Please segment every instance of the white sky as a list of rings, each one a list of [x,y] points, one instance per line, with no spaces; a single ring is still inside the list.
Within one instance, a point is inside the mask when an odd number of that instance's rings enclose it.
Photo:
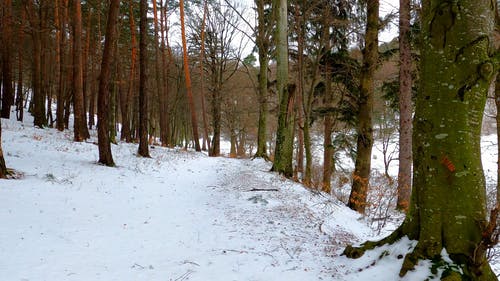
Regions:
[[[394,12],[398,13],[399,5],[399,0],[380,0],[380,16],[383,17],[389,13]],[[391,24],[388,29],[384,31],[379,34],[379,42],[388,42],[392,40],[397,35],[398,29],[397,24],[397,18],[396,21]],[[235,0],[248,6],[253,6],[254,0]]]

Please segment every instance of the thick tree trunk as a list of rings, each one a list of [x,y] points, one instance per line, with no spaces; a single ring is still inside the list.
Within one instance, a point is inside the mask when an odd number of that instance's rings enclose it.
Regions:
[[[112,157],[111,146],[109,136],[109,121],[108,119],[110,87],[111,71],[112,62],[114,58],[113,50],[117,39],[117,33],[116,24],[118,19],[120,0],[111,0],[108,12],[108,20],[106,30],[106,37],[104,45],[103,56],[101,67],[101,73],[99,79],[98,108],[98,137],[99,159],[99,163],[109,166],[114,166],[115,164]]]
[[[183,50],[184,73],[185,75],[186,89],[191,116],[191,123],[193,135],[193,139],[195,146],[195,150],[199,152],[201,149],[199,142],[198,126],[197,121],[196,111],[193,96],[192,89],[191,80],[188,62],[188,53],[186,40],[184,14],[184,1],[180,0],[181,29],[181,33]]]
[[[294,120],[294,99],[293,92],[288,86],[288,43],[287,6],[287,1],[283,0],[273,0],[273,7],[276,11],[277,19],[276,35],[277,71],[277,87],[279,98],[279,104],[278,123],[276,137],[275,153],[274,162],[271,170],[289,177],[293,177],[293,168],[292,164],[293,156]]]
[[[42,31],[41,24],[41,8],[36,9],[33,0],[29,0],[25,2],[26,6],[27,16],[30,22],[32,40],[33,54],[32,82],[33,94],[32,103],[33,109],[32,111],[34,119],[34,125],[41,128],[47,126],[47,123],[45,113],[45,96],[42,87],[42,77],[41,79],[42,71],[41,63],[42,51],[42,42],[41,35]],[[39,4],[42,5],[43,1]]]
[[[73,99],[74,121],[74,140],[78,142],[83,141],[89,137],[89,133],[86,124],[83,87],[83,69],[82,46],[82,25],[81,4],[80,0],[74,0],[73,3],[74,12],[73,17],[73,59]]]
[[[411,150],[412,144],[411,140],[412,130],[412,109],[413,109],[411,96],[412,96],[411,56],[410,33],[410,0],[400,0],[399,27],[399,49],[400,53],[399,62],[400,66],[399,73],[399,80],[400,84],[399,93],[400,127],[399,144],[399,156],[398,189],[397,208],[405,211],[408,209],[411,192],[411,159],[412,155]]]
[[[390,243],[405,235],[419,242],[414,250],[405,256],[400,276],[413,268],[419,259],[429,259],[436,260],[444,249],[461,270],[449,272],[448,280],[497,280],[488,263],[486,256],[487,249],[492,246],[492,233],[487,228],[485,182],[481,161],[480,136],[482,118],[488,89],[498,66],[498,55],[490,57],[494,53],[490,46],[494,14],[490,0],[448,2],[433,0],[423,2],[421,65],[419,93],[417,97],[413,139],[413,187],[409,212],[402,226],[387,238],[377,242],[365,243],[363,247],[346,249],[348,256],[358,256],[365,250],[384,243]]]
[[[355,168],[353,175],[353,180],[348,205],[352,209],[364,214],[367,202],[367,197],[371,167],[371,154],[373,143],[373,128],[372,121],[373,99],[374,91],[373,78],[378,58],[379,0],[367,0],[367,19],[365,41],[365,47],[363,51],[363,65],[361,70],[360,87],[360,93],[358,101],[357,151],[356,155]]]
[[[150,157],[149,153],[148,138],[148,102],[147,79],[147,70],[148,66],[147,61],[148,57],[147,46],[147,8],[148,10],[147,0],[140,0],[140,26],[139,49],[140,53],[139,62],[139,69],[140,73],[139,84],[139,142],[138,155],[144,157]]]
[[[2,21],[0,26],[2,42],[1,53],[2,51],[2,100],[1,117],[8,119],[10,118],[10,111],[11,107],[14,103],[14,90],[13,85],[12,50],[12,30],[13,26],[12,15],[12,0],[4,0],[0,6],[3,10]]]

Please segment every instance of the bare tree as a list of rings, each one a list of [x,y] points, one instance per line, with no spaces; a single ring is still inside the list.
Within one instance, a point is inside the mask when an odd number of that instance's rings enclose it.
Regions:
[[[218,3],[209,3],[208,11],[213,11],[206,14],[206,28],[203,41],[205,54],[203,64],[205,73],[208,73],[208,86],[210,95],[209,97],[213,134],[210,147],[209,156],[220,156],[220,142],[222,126],[222,119],[224,92],[224,86],[234,75],[237,71],[240,65],[240,57],[246,40],[239,39],[240,31],[238,14],[242,14],[235,5],[229,8]],[[192,38],[193,38],[198,47],[202,45],[201,36],[198,32],[193,32]],[[204,23],[202,18],[197,18],[192,21],[194,30]]]

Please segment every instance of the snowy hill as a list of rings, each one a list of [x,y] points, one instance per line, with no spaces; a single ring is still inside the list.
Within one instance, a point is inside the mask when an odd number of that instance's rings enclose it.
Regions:
[[[359,260],[352,260],[339,256],[346,244],[374,239],[374,233],[362,218],[331,197],[305,189],[300,185],[269,172],[270,164],[260,160],[242,160],[223,158],[211,158],[200,153],[156,147],[150,150],[152,159],[136,158],[137,145],[121,143],[112,147],[117,168],[110,168],[96,164],[98,157],[97,146],[91,142],[79,143],[72,142],[72,131],[59,132],[53,129],[38,129],[9,120],[2,120],[3,145],[7,165],[24,174],[20,180],[0,180],[0,219],[3,225],[0,235],[0,274],[2,280],[279,280],[399,280],[397,273],[402,262],[398,256],[414,246],[414,242],[404,240],[391,247],[390,256],[379,261],[383,249],[372,251]],[[423,270],[409,273],[403,280],[422,280],[430,274]]]

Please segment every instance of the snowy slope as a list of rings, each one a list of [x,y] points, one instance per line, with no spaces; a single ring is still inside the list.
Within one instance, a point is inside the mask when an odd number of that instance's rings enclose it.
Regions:
[[[269,172],[270,164],[259,160],[240,160],[224,158],[210,158],[200,153],[156,147],[150,150],[152,159],[135,157],[137,145],[123,143],[112,146],[114,158],[119,167],[111,168],[95,164],[99,154],[94,143],[73,143],[71,131],[61,132],[51,129],[38,129],[9,120],[2,120],[3,146],[8,166],[25,174],[21,180],[0,180],[0,219],[2,226],[0,233],[0,280],[264,280],[361,280],[384,281],[399,280],[397,272],[402,261],[397,255],[408,250],[415,242],[404,240],[390,247],[395,249],[389,258],[377,262],[383,248],[373,252],[358,260],[350,260],[339,256],[346,244],[373,239],[374,233],[359,216],[328,196],[306,190],[300,185]],[[422,280],[428,273],[421,271],[409,274],[404,280]]]

